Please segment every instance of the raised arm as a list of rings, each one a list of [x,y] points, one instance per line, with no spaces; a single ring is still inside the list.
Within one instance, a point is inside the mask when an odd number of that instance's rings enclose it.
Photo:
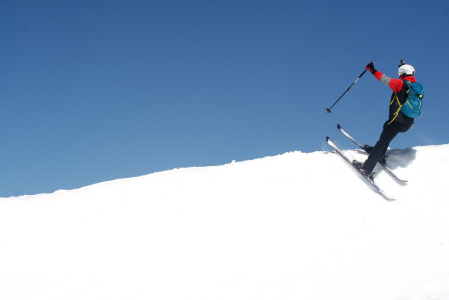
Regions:
[[[371,62],[366,66],[366,69],[370,71],[378,80],[388,86],[396,93],[400,91],[402,89],[403,85],[403,80],[399,79],[393,79],[382,73],[374,68],[374,64],[375,63]]]
[[[376,71],[373,75],[381,82],[388,86],[396,93],[398,93],[403,87],[403,80],[399,79],[393,79],[384,74],[379,71]]]

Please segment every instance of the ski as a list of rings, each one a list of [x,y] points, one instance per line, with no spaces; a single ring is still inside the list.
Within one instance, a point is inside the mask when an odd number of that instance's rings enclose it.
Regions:
[[[379,161],[378,163],[385,169],[388,174],[400,182],[405,183],[406,183],[409,181],[401,179],[387,166],[383,163]],[[359,147],[367,153],[369,154],[364,147],[360,144],[352,137],[346,132],[343,129],[340,125],[341,124],[337,124],[337,127],[341,133],[342,133],[347,137]]]
[[[393,201],[395,199],[390,198],[387,196],[385,194],[374,182],[375,181],[370,180],[362,171],[352,164],[352,163],[348,157],[331,141],[329,137],[326,137],[326,141],[335,151],[337,153],[353,167],[359,173],[364,177],[367,182],[369,182],[372,187],[381,195],[387,200],[389,201]]]

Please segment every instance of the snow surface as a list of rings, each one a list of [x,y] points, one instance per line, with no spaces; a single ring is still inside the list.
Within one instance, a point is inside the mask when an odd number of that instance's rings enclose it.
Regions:
[[[355,170],[334,153],[323,151],[311,153],[292,152],[277,156],[212,167],[177,169],[144,176],[101,183],[70,191],[61,190],[54,193],[0,199],[0,300],[23,299],[49,300],[56,299],[259,299],[342,299],[346,300],[391,299],[449,299],[449,202],[448,191],[449,145],[390,150],[388,162],[399,176],[409,180],[408,186],[401,185],[379,168],[376,182],[397,201],[388,202],[369,187]],[[363,160],[366,155],[357,150],[345,150],[345,155]]]

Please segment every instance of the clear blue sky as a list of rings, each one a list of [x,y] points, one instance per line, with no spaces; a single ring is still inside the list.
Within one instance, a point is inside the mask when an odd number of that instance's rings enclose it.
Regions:
[[[363,71],[366,64],[374,59],[376,69],[396,79],[399,60],[404,59],[415,67],[417,80],[423,84],[426,92],[423,117],[417,120],[414,130],[398,136],[390,146],[396,148],[449,143],[448,122],[449,103],[447,92],[449,5],[447,1],[186,1],[38,1],[4,0],[0,6],[0,197],[51,192],[61,189],[73,189],[100,182],[184,167],[218,165],[296,151],[309,152],[323,150],[327,134],[343,148],[354,147],[336,128],[337,122],[362,143],[375,144],[388,114],[388,102],[392,91],[367,72],[328,114],[324,113]]]

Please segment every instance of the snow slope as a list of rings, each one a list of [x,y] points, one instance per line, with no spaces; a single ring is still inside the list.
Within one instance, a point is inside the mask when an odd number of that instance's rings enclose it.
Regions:
[[[409,180],[408,186],[401,186],[379,168],[376,182],[397,201],[389,202],[374,192],[338,155],[324,151],[312,153],[291,152],[282,155],[212,167],[178,169],[144,176],[101,183],[79,189],[38,195],[0,199],[0,300],[23,299],[47,300],[58,299],[259,299],[342,299],[346,300],[391,299],[449,299],[449,206],[447,182],[449,144],[389,151],[389,163],[399,176]],[[345,150],[345,155],[363,160],[366,155],[356,150]]]

